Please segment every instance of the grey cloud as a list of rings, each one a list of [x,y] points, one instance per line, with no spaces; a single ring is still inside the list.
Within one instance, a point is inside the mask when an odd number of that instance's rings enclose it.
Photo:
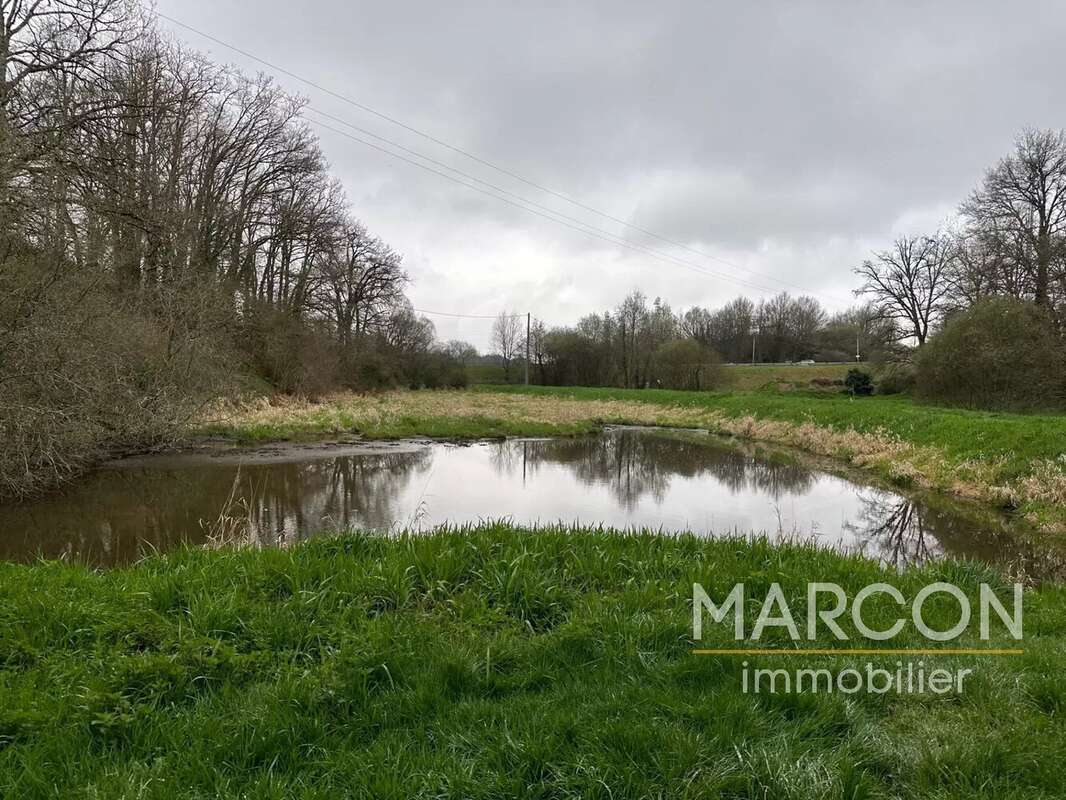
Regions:
[[[1061,40],[1066,7],[1051,3],[943,2],[599,3],[359,3],[325,0],[296,7],[280,0],[158,0],[160,10],[540,182],[662,234],[817,289],[852,286],[849,270],[869,247],[888,239],[899,222],[956,205],[1025,125],[1062,128],[1066,97]],[[454,310],[519,307],[532,296],[546,303],[570,285],[589,310],[614,304],[635,280],[652,292],[679,287],[673,305],[686,305],[694,296],[720,300],[744,289],[728,283],[688,275],[549,223],[334,135],[323,134],[324,147],[360,215],[409,258],[419,301],[419,282],[432,289],[432,305]],[[282,84],[309,97],[313,105],[591,223],[616,231],[617,227],[282,77]],[[240,65],[243,59],[182,31],[189,44]],[[560,322],[570,322],[579,308],[559,302]],[[488,268],[518,262],[522,270]]]

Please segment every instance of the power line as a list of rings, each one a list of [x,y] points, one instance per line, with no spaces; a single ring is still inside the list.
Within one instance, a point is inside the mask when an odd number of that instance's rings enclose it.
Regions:
[[[488,315],[480,315],[433,311],[416,308],[411,309],[418,313],[423,314],[455,318],[480,319],[492,319],[494,320],[502,316],[498,314]],[[509,314],[501,315],[507,318],[514,318],[525,317],[528,315],[524,314]]]
[[[750,269],[648,230],[574,199],[563,193],[552,189],[449,143],[398,119],[328,88],[307,78],[170,16],[156,11],[157,16],[191,32],[339,100],[410,132],[420,137],[538,190],[563,200],[575,206],[662,242],[719,263],[739,271],[808,293],[807,288]],[[333,117],[334,120],[379,139],[383,138]],[[764,292],[774,290],[747,284]],[[842,299],[827,295],[820,295],[838,300]]]
[[[761,291],[774,292],[770,288],[703,267],[693,262],[654,250],[646,246],[563,213],[439,161],[384,137],[362,128],[333,115],[308,106],[308,110],[341,124],[436,166],[447,170],[501,194],[565,221],[581,227],[585,233],[601,234],[597,238],[610,237],[608,241],[639,250],[693,269],[709,276],[715,277]],[[308,118],[311,123],[364,144],[369,143]],[[451,177],[434,170],[429,170],[443,177]],[[403,159],[408,162],[424,168],[423,165]]]
[[[718,278],[761,291],[770,292],[775,290],[738,278],[709,270],[689,261],[665,254],[621,238],[611,233],[549,209],[543,212],[522,204],[532,202],[508,192],[511,196],[519,198],[520,202],[509,199],[479,186],[465,181],[353,135],[312,119],[307,119],[309,123],[377,150],[395,158],[508,204],[576,231],[631,250],[642,253],[702,274]],[[493,186],[475,178],[470,178],[488,186]],[[452,171],[465,175],[449,167]]]
[[[676,264],[685,266],[703,274],[762,291],[773,292],[770,288],[722,273],[706,269],[695,263],[653,250],[638,243],[555,210],[517,194],[497,185],[471,175],[379,135],[373,133],[324,112],[308,107],[313,112],[329,118],[436,166],[447,170],[530,207],[519,205],[522,209],[532,213],[545,212],[538,214],[558,223],[616,244],[661,258]],[[417,162],[412,161],[361,139],[312,119],[306,120],[324,129],[374,148],[419,167],[505,202],[509,201],[461,181]]]

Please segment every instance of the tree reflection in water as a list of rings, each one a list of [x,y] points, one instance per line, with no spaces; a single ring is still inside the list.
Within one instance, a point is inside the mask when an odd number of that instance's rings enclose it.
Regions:
[[[997,563],[1009,574],[1029,580],[1062,580],[1066,573],[1066,553],[1059,544],[1022,536],[1007,517],[974,507],[966,507],[942,498],[926,498],[924,502],[876,490],[860,492],[862,510],[856,522],[844,522],[844,528],[854,536],[856,550],[900,569],[921,564],[947,556]]]
[[[943,547],[930,528],[923,509],[907,498],[871,491],[863,496],[863,508],[858,522],[844,522],[844,528],[855,535],[857,542],[856,549],[860,552],[900,568],[923,563],[943,555]]]
[[[402,516],[397,504],[401,487],[429,471],[433,451],[426,449],[318,459],[299,462],[242,465],[209,463],[182,469],[102,470],[62,493],[28,504],[0,508],[0,559],[36,557],[75,558],[103,565],[127,563],[153,551],[165,552],[183,543],[203,543],[220,532],[231,541],[236,533],[243,542],[264,545],[284,544],[327,529],[339,530],[353,525],[386,529]]]
[[[554,440],[518,440],[470,445],[422,444],[348,450],[274,447],[267,451],[228,455],[244,465],[207,455],[193,455],[177,465],[158,459],[100,471],[64,492],[24,505],[0,506],[0,559],[26,560],[38,556],[77,558],[105,566],[134,560],[146,552],[170,550],[182,543],[237,542],[281,546],[320,532],[350,528],[397,529],[505,518],[524,524],[563,520],[622,527],[689,529],[708,535],[762,533],[800,536],[815,532],[824,544],[859,550],[901,568],[947,554],[1011,563],[1027,574],[1046,574],[1050,561],[1043,549],[1019,543],[1006,518],[924,498],[910,498],[864,487],[789,460],[730,445],[708,435],[617,428],[601,436]]]
[[[404,521],[398,501],[402,489],[412,479],[426,473],[432,461],[432,453],[428,448],[417,451],[324,459],[305,463],[275,465],[258,473],[255,469],[248,471],[248,491],[241,493],[250,499],[247,508],[247,528],[250,542],[262,545],[280,545],[304,538],[325,529],[342,530],[355,526],[377,529],[386,529]]]
[[[513,474],[522,469],[530,475],[542,464],[566,465],[583,485],[607,485],[621,506],[631,512],[646,495],[661,504],[673,478],[712,477],[734,493],[757,492],[775,501],[789,494],[803,494],[809,490],[815,478],[812,470],[793,464],[762,459],[704,436],[667,434],[660,432],[615,429],[602,436],[562,440],[537,440],[500,442],[494,454],[494,462],[500,470]]]

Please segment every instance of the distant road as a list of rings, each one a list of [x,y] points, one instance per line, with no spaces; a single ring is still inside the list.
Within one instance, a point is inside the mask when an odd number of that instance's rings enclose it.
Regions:
[[[799,367],[841,366],[865,362],[845,361],[834,361],[826,362],[820,361],[813,364],[805,364],[798,362],[760,362],[756,364],[741,362],[728,362],[723,366],[738,367],[780,367],[784,366]]]

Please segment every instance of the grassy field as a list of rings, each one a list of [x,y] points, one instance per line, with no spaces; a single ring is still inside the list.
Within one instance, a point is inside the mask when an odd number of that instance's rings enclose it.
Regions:
[[[1066,454],[1066,415],[1041,415],[975,411],[918,404],[905,395],[854,398],[840,393],[757,392],[705,393],[663,390],[632,390],[573,387],[494,387],[492,391],[589,401],[615,400],[689,409],[709,409],[734,417],[749,415],[795,423],[811,423],[841,430],[850,429],[863,433],[886,431],[914,445],[939,447],[954,460],[1002,460],[1006,477],[1024,474],[1033,460],[1060,458]]]
[[[520,396],[496,394],[494,386],[492,392],[468,391],[399,391],[365,395],[350,393],[336,394],[316,403],[284,396],[261,398],[234,408],[228,407],[212,411],[194,432],[195,436],[231,439],[246,444],[282,440],[323,437],[350,433],[373,439],[393,439],[420,436],[448,439],[481,438],[527,435],[575,435],[593,433],[600,424],[585,412],[564,417],[557,413],[523,413],[522,407],[532,405]]]
[[[763,389],[768,387],[809,388],[812,380],[842,381],[853,365],[844,364],[789,365],[767,364],[745,365],[747,364],[723,365],[725,383],[723,389],[735,391],[749,391]],[[474,364],[466,366],[466,374],[471,385],[516,384],[522,383],[523,374],[521,364],[513,368],[510,381],[505,380],[503,366],[488,364]]]
[[[800,546],[561,529],[534,532],[493,526],[398,539],[356,534],[315,540],[288,550],[189,550],[104,574],[61,563],[0,567],[0,795],[5,797],[506,798],[1032,798],[1061,796],[1061,765],[1066,757],[1066,588],[1048,587],[1026,591],[1024,656],[925,656],[939,667],[974,669],[962,695],[744,694],[740,658],[692,654],[690,598],[695,580],[720,597],[741,580],[754,604],[778,581],[797,611],[809,580],[837,581],[850,593],[873,581],[889,581],[908,597],[933,580],[951,581],[975,598],[980,581],[1006,591],[997,575],[975,565],[946,563],[898,575],[869,561]],[[798,665],[837,670],[864,665],[870,657],[807,657]],[[730,626],[709,624],[701,647],[735,647]],[[951,604],[927,606],[934,627],[949,628],[959,613]],[[1018,646],[996,622],[990,642],[955,641],[954,645]],[[876,606],[869,623],[884,628],[900,609]],[[909,625],[893,647],[926,646]],[[751,667],[778,667],[794,658],[752,657]],[[875,664],[895,670],[896,656],[873,657]],[[776,632],[762,646],[788,646]]]
[[[735,391],[751,391],[772,387],[809,388],[812,380],[843,381],[849,370],[855,365],[843,364],[786,365],[761,364],[751,365],[739,364],[723,366],[726,383],[724,389]]]
[[[488,384],[503,384],[507,383],[503,366],[492,364],[468,364],[465,369],[467,379],[471,385]],[[519,365],[512,368],[510,382],[520,382],[523,377],[522,367]]]
[[[918,405],[903,396],[856,398],[830,392],[751,392],[705,393],[671,391],[497,386],[458,392],[395,392],[376,395],[338,395],[319,404],[281,398],[215,413],[198,432],[248,442],[355,433],[375,439],[411,436],[462,437],[518,435],[574,435],[596,431],[604,422],[703,428],[738,437],[794,447],[839,460],[897,484],[918,486],[993,505],[1017,508],[1036,526],[1058,532],[1066,530],[1066,415],[1031,415],[979,412]]]

